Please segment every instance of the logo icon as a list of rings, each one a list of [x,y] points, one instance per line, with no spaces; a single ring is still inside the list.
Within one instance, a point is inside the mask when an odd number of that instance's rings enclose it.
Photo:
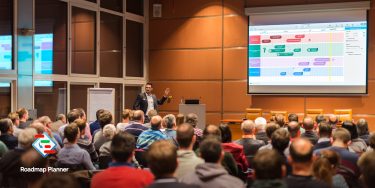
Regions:
[[[53,154],[57,152],[54,150],[57,144],[52,140],[46,132],[42,133],[44,134],[39,134],[35,135],[36,140],[33,142],[32,146],[44,157],[48,156],[49,154]]]

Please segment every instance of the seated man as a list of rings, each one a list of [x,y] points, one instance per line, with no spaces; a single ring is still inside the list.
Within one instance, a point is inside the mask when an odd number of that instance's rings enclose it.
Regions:
[[[100,127],[99,131],[96,132],[94,136],[93,143],[96,151],[99,151],[100,147],[107,141],[108,141],[103,135],[103,128],[107,125],[112,123],[113,118],[112,114],[108,110],[104,110],[99,116],[99,121]]]
[[[125,127],[127,127],[130,123],[130,117],[133,112],[133,111],[129,109],[125,109],[125,111],[124,109],[121,115],[122,120],[116,125],[117,130],[120,131],[125,131]]]
[[[343,121],[342,128],[343,128],[347,129],[350,133],[351,138],[351,142],[349,145],[349,151],[354,152],[360,155],[361,154],[366,151],[367,147],[367,146],[364,140],[360,138],[359,138],[358,134],[357,127],[353,122],[349,121],[345,121],[344,123]]]
[[[17,137],[13,136],[13,125],[11,119],[7,118],[5,118],[0,120],[0,132],[1,130],[0,141],[1,141],[6,145],[9,150],[11,150],[17,147],[18,143]]]
[[[287,130],[289,131],[290,135],[290,141],[294,141],[292,140],[299,138],[301,134],[300,127],[299,123],[295,121],[291,121],[293,122],[289,122],[288,125]]]
[[[321,122],[318,127],[319,127],[319,133],[318,131],[319,137],[319,138],[317,142],[314,146],[313,149],[314,151],[320,149],[326,148],[331,146],[331,144],[332,128],[331,124],[330,124],[326,122]]]
[[[65,143],[63,148],[58,152],[57,157],[58,157],[57,164],[58,167],[70,167],[77,168],[72,170],[78,170],[82,167],[87,170],[95,170],[95,167],[94,167],[89,154],[86,150],[80,148],[77,144],[80,134],[78,126],[74,123],[72,123],[65,127],[64,131],[64,135],[68,142],[69,143]]]
[[[362,174],[362,179],[366,187],[370,188],[375,187],[375,180],[374,182],[375,176],[374,170],[375,168],[375,152],[373,151],[369,152],[367,152],[363,154],[360,158],[358,162],[358,166],[360,167]]]
[[[228,188],[236,187],[237,188],[245,187],[244,183],[239,179],[228,174],[228,172],[221,166],[221,162],[224,157],[224,152],[219,141],[214,137],[206,137],[200,145],[200,153],[201,157],[205,160],[205,164],[200,164],[196,167],[195,171],[188,174],[181,178],[181,181],[188,184],[192,184],[197,185],[202,188],[211,188],[215,187]]]
[[[273,132],[275,132],[278,128],[279,130],[280,126],[274,122],[271,122],[267,124],[266,128],[266,132],[268,139],[267,144],[259,148],[259,150],[268,149],[272,149],[271,139]]]
[[[314,146],[317,142],[319,138],[314,131],[314,122],[312,118],[310,117],[305,117],[303,120],[303,128],[305,129],[305,133],[304,133],[300,136],[308,139],[309,139]]]
[[[262,140],[266,145],[268,141],[268,138],[265,130],[266,128],[267,123],[266,119],[262,117],[257,117],[259,118],[256,118],[254,122],[255,124],[255,128],[256,132],[255,136],[257,140]]]
[[[358,134],[359,138],[363,139],[366,143],[366,145],[369,145],[369,139],[370,135],[368,126],[368,122],[364,119],[362,118],[357,121],[357,126]]]
[[[85,135],[85,128],[87,125],[85,121],[81,119],[78,119],[73,122],[78,126],[80,133],[79,139],[78,139],[77,143],[79,147],[87,151],[90,155],[91,161],[95,162],[98,161],[98,155],[93,144]]]
[[[91,183],[91,188],[102,188],[106,187],[115,188],[129,187],[134,188],[142,188],[146,187],[152,183],[154,178],[152,174],[148,171],[134,168],[131,162],[134,155],[135,147],[135,140],[133,135],[124,132],[120,132],[114,136],[111,143],[111,154],[113,162],[109,164],[109,168],[95,175],[94,176]]]
[[[292,167],[292,175],[289,175],[286,179],[287,184],[289,188],[317,188],[315,187],[324,188],[330,187],[325,183],[314,179],[312,175],[312,170],[311,172],[313,161],[313,150],[312,145],[310,141],[304,138],[297,138],[291,143],[290,150],[290,156],[287,158]]]
[[[124,130],[129,133],[133,135],[137,142],[139,135],[144,131],[149,129],[143,125],[144,123],[144,112],[141,110],[135,110],[133,116],[133,120],[132,124],[128,125]]]
[[[162,121],[161,117],[157,115],[157,116],[152,117],[151,122],[151,129],[145,131],[140,134],[138,139],[137,142],[136,148],[139,149],[147,150],[150,145],[154,142],[158,140],[163,140],[167,139],[167,136],[163,133],[160,131],[161,125],[161,121]]]
[[[153,143],[148,150],[146,158],[150,168],[156,179],[154,183],[147,188],[194,188],[194,187],[198,188],[198,186],[190,185],[184,183],[180,183],[174,176],[178,164],[177,159],[177,148],[171,143],[165,140],[161,140]]]
[[[165,129],[164,132],[167,137],[167,139],[171,141],[177,148],[178,146],[178,144],[176,138],[176,119],[174,115],[173,114],[169,114],[165,116],[164,115],[163,122],[164,123],[162,123]]]
[[[8,114],[8,118],[11,119],[11,120],[13,124],[13,136],[18,137],[19,133],[23,130],[19,128],[20,121],[19,116],[16,112],[12,112]]]

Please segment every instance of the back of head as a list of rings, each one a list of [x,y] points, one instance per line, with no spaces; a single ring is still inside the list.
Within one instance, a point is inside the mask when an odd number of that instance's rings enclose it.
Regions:
[[[241,125],[241,129],[244,135],[245,134],[254,134],[255,124],[252,120],[246,120],[244,121],[243,121]]]
[[[176,119],[174,115],[173,114],[169,114],[163,117],[163,123],[166,128],[171,129],[176,125]]]
[[[176,125],[178,126],[184,123],[185,123],[185,118],[184,114],[177,114],[176,119]]]
[[[151,126],[151,129],[155,130],[159,130],[161,128],[162,118],[158,115],[152,117],[150,122]]]
[[[327,120],[326,119],[324,116],[325,115],[320,114],[316,116],[315,121],[318,125],[320,123]]]
[[[113,117],[110,111],[106,110],[104,110],[99,116],[99,123],[101,128],[103,129],[105,125],[112,123]]]
[[[262,117],[259,117],[255,119],[254,124],[255,122],[255,126],[257,130],[258,131],[264,131],[267,124],[267,123],[266,119]]]
[[[343,128],[347,129],[350,133],[351,139],[355,139],[358,138],[358,134],[356,125],[351,121],[347,120],[348,121],[344,121],[342,125],[342,129]]]
[[[271,141],[272,147],[280,153],[283,153],[285,149],[289,146],[290,136],[289,132],[286,129],[280,128],[273,133],[271,137]]]
[[[275,116],[275,120],[277,124],[281,127],[284,127],[285,123],[284,115],[280,114],[278,114]]]
[[[299,118],[298,120],[298,115],[294,113],[290,113],[288,116],[288,122],[294,121],[298,122]]]
[[[86,120],[86,113],[84,109],[82,108],[78,108],[76,109],[79,113],[79,117],[82,119]]]
[[[104,126],[103,131],[103,136],[108,139],[111,140],[114,136],[116,133],[116,127],[112,124],[108,124]]]
[[[221,132],[218,126],[214,125],[211,124],[211,125],[206,126],[204,130],[203,131],[203,137],[206,137],[211,136],[215,137],[219,140],[221,140]]]
[[[288,124],[288,130],[290,134],[291,138],[295,138],[299,136],[300,126],[298,122],[294,121],[290,122]]]
[[[177,148],[170,142],[166,140],[160,140],[153,143],[152,143],[147,152],[146,159],[152,172],[156,177],[157,178],[170,177],[175,171],[177,167]]]
[[[20,147],[26,149],[31,148],[32,144],[35,140],[35,135],[38,134],[36,130],[33,128],[27,128],[20,132],[20,133],[18,137],[18,143]]]
[[[222,154],[222,147],[220,142],[216,137],[212,137],[210,136],[206,138],[201,142],[199,150],[200,152],[200,156],[204,159],[206,163],[215,163],[219,162],[220,159]]]
[[[338,123],[338,119],[336,115],[332,114],[329,116],[329,123],[332,124],[337,124]]]
[[[321,122],[319,125],[319,135],[321,138],[324,137],[328,138],[331,137],[332,133],[332,128],[331,124],[330,124],[326,122]]]
[[[144,119],[144,112],[141,110],[136,110],[135,112],[134,110],[133,117],[133,121],[140,122],[138,123],[143,123]]]
[[[16,111],[16,112],[19,116],[20,119],[22,119],[28,112],[26,108],[21,108]]]
[[[305,130],[313,130],[314,126],[314,120],[310,117],[305,117],[303,121],[303,126]]]
[[[375,152],[373,151],[371,152],[367,152],[363,154],[360,158],[358,162],[358,165],[362,173],[362,178],[364,183],[368,188],[372,188],[375,187],[375,164]]]
[[[43,134],[43,133],[45,130],[45,126],[40,122],[36,120],[37,121],[33,121],[30,125],[29,127],[34,129],[36,130],[38,134]]]
[[[76,123],[73,123],[69,124],[69,125],[65,127],[64,132],[64,137],[69,141],[67,142],[74,143],[78,138],[78,136],[80,132],[79,133],[79,129]]]
[[[298,138],[291,143],[290,150],[290,155],[293,161],[293,163],[308,163],[312,162],[313,152],[313,147],[311,143],[308,139],[302,138]]]
[[[189,123],[190,124],[195,128],[197,125],[198,121],[198,117],[197,115],[193,113],[190,113],[186,116],[185,123]]]
[[[228,143],[232,142],[232,134],[230,129],[228,125],[224,124],[220,124],[219,127],[219,128],[221,132],[221,139],[222,143]]]
[[[332,150],[329,150],[328,149],[320,151],[320,157],[322,158],[326,158],[329,162],[332,167],[337,167],[340,163],[340,157],[338,153]]]
[[[271,138],[272,134],[278,129],[280,128],[280,126],[274,122],[271,122],[267,124],[266,129],[266,133],[268,138]]]
[[[76,119],[74,122],[78,127],[81,133],[84,132],[87,125],[86,126],[86,121],[82,119]]]
[[[368,126],[368,122],[364,119],[362,118],[358,120],[357,123],[358,135],[360,136],[364,135],[368,135],[369,133]]]
[[[18,119],[19,121],[19,117],[18,113],[14,112],[12,112],[8,114],[8,118],[11,119],[12,123],[15,124]]]
[[[104,109],[100,109],[96,111],[96,118],[99,122],[99,118],[100,114],[104,112]]]
[[[51,119],[47,116],[41,116],[43,117],[39,117],[38,120],[40,122],[45,126],[46,126],[51,123],[52,123]]]
[[[184,123],[185,124],[181,124],[177,129],[176,134],[177,141],[180,147],[183,148],[188,148],[191,144],[193,140],[194,134],[194,130],[192,126],[190,124]]]
[[[149,110],[147,114],[147,115],[150,119],[155,116],[158,115],[157,111],[153,109],[154,110]]]
[[[133,110],[128,109],[124,109],[122,112],[121,117],[123,119],[130,119],[130,115],[132,111]]]
[[[66,117],[65,114],[58,114],[56,117],[56,121],[66,121]]]
[[[351,140],[351,136],[350,133],[347,129],[343,128],[339,128],[335,130],[333,134],[333,140],[335,141],[339,141],[344,143],[345,144],[349,144],[347,143]]]
[[[135,140],[134,136],[128,133],[124,132],[120,132],[114,136],[111,143],[111,153],[112,159],[116,161],[117,162],[127,162],[131,157],[132,159],[132,153],[134,152],[135,148]]]
[[[70,111],[67,115],[67,119],[68,123],[73,123],[75,120],[80,118],[80,114],[78,110],[74,109]]]
[[[10,130],[12,129],[13,124],[11,120],[12,119],[6,118],[2,119],[0,119],[0,128],[1,134],[5,134]]]
[[[314,160],[312,167],[312,175],[318,180],[327,183],[331,188],[332,184],[332,174],[333,176],[331,165],[327,159],[323,157],[319,157],[318,159]]]
[[[264,149],[266,150],[259,150],[256,154],[253,160],[253,167],[255,171],[255,175],[256,179],[281,179],[282,177],[282,166],[284,163],[284,161],[278,152],[274,150],[270,150]]]
[[[41,184],[41,188],[80,188],[80,186],[77,180],[72,174],[67,174],[54,173],[50,174],[43,180]]]

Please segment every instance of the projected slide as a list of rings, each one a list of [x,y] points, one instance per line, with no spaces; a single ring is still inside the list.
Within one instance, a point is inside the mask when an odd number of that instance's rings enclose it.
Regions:
[[[6,36],[0,36],[0,70],[11,70],[12,68],[12,36],[8,35],[4,35]]]
[[[367,47],[367,22],[362,21],[358,22],[315,23],[304,24],[272,25],[249,26],[249,30],[248,67],[249,85],[296,85],[325,86],[348,85],[366,85],[365,71],[366,69]],[[353,72],[356,74],[363,74],[358,76],[353,76]]]
[[[34,48],[35,72],[37,74],[52,74],[53,62],[53,34],[36,34],[34,37]]]

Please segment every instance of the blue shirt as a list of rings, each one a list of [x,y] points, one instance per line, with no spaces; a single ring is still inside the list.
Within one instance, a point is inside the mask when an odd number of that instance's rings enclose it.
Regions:
[[[165,129],[164,133],[167,137],[167,139],[172,141],[172,143],[176,146],[178,146],[178,143],[176,137],[176,131],[172,129],[166,128],[168,129]]]
[[[90,124],[90,129],[91,135],[94,135],[94,132],[99,129],[100,129],[100,125],[98,120],[95,121]]]
[[[137,138],[143,131],[148,130],[148,128],[139,123],[135,122],[133,124],[129,125],[125,128],[125,132],[127,132],[131,134]]]
[[[137,149],[142,149],[147,150],[152,143],[158,140],[163,140],[167,139],[167,136],[158,129],[158,130],[149,129],[141,133],[138,138],[136,146]]]
[[[86,150],[82,149],[76,144],[72,144],[68,143],[69,144],[65,144],[63,148],[59,151],[57,155],[59,164],[60,163],[65,164],[79,165],[82,164],[85,168],[87,170],[95,170],[95,167],[94,167],[89,154]]]

